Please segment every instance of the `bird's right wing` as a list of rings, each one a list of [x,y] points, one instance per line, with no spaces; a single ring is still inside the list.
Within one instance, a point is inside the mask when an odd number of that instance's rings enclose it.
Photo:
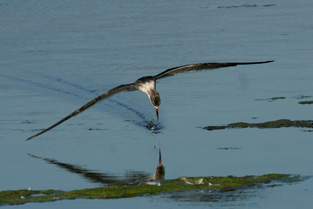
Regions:
[[[65,121],[78,114],[89,108],[98,102],[106,99],[118,93],[126,91],[130,91],[137,90],[138,87],[137,84],[133,83],[129,84],[127,84],[118,86],[104,93],[90,101],[84,105],[67,116],[51,126],[36,134],[28,138],[26,141],[38,136],[54,128],[59,125]]]
[[[275,60],[269,60],[271,61],[255,62],[240,62],[220,63],[204,63],[192,64],[176,67],[166,70],[163,72],[155,76],[156,79],[164,78],[166,77],[175,75],[189,72],[205,70],[214,69],[218,68],[235,66],[240,65],[244,65],[261,64],[273,62]]]

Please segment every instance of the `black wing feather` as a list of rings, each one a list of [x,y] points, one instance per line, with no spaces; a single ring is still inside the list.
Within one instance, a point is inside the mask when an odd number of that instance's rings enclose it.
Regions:
[[[70,114],[51,126],[36,134],[26,139],[26,141],[36,137],[54,128],[67,120],[80,113],[84,111],[94,105],[98,102],[102,100],[104,100],[116,94],[121,92],[126,91],[136,90],[137,88],[137,84],[133,83],[131,84],[129,84],[121,85],[110,90],[104,93],[90,101],[81,107]]]
[[[155,76],[155,79],[165,78],[166,77],[184,73],[188,72],[205,70],[214,69],[218,68],[235,66],[240,65],[262,64],[272,62],[275,60],[269,60],[271,61],[255,62],[249,62],[221,63],[202,63],[185,65],[169,69]]]

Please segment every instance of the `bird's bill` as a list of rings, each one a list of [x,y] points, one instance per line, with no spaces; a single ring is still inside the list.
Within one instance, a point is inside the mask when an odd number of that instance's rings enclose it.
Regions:
[[[157,119],[159,119],[159,116],[158,107],[155,107],[156,111]]]

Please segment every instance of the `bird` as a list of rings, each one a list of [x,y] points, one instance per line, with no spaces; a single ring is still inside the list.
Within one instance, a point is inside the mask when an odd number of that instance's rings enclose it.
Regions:
[[[274,62],[274,60],[268,60],[270,61],[250,62],[238,62],[210,63],[205,63],[189,64],[176,67],[168,69],[156,75],[152,76],[147,76],[139,78],[135,82],[127,84],[123,84],[105,92],[87,103],[62,119],[49,127],[34,135],[26,139],[27,141],[36,137],[52,129],[76,115],[86,110],[92,106],[99,102],[107,99],[112,96],[122,92],[133,91],[138,90],[148,95],[149,98],[156,111],[157,119],[159,119],[159,107],[161,103],[160,95],[156,89],[156,82],[157,80],[172,76],[189,72],[207,70],[226,67],[231,67],[239,65],[244,65],[263,64],[267,63]]]

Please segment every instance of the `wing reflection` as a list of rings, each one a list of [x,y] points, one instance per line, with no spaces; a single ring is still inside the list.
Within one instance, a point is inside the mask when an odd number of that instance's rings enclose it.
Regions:
[[[151,176],[151,174],[141,171],[127,171],[124,176],[120,176],[112,174],[106,173],[102,173],[91,170],[86,169],[78,165],[66,163],[61,162],[51,158],[47,158],[36,156],[37,155],[28,154],[30,157],[42,160],[49,164],[52,164],[57,166],[72,173],[77,174],[88,180],[89,182],[96,183],[100,183],[106,186],[115,185],[132,185],[141,184],[153,180],[163,180],[165,172],[164,166],[162,165],[161,158],[161,151],[159,151],[159,163],[157,166],[156,171],[154,176]]]

